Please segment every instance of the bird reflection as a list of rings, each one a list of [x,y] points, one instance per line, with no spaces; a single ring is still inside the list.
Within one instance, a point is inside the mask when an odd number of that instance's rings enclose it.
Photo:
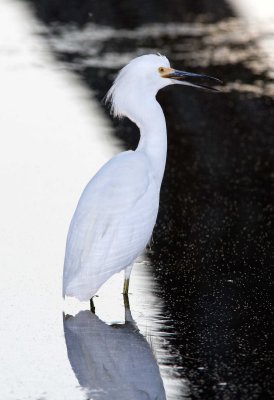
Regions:
[[[125,324],[108,325],[102,321],[91,311],[81,311],[74,317],[67,315],[64,319],[64,331],[69,361],[80,384],[85,390],[88,397],[96,400],[166,400],[165,391],[157,362],[148,343],[140,333],[136,324],[131,315],[127,296],[125,299]]]

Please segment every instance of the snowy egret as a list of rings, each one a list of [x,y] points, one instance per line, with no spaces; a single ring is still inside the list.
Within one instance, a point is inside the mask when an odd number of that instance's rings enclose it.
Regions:
[[[215,78],[203,75],[180,71],[171,68],[167,58],[160,55],[144,55],[134,59],[121,70],[108,93],[106,98],[111,104],[111,110],[114,116],[121,117],[128,117],[140,128],[140,140],[136,150],[123,152],[115,156],[101,168],[84,189],[71,222],[68,234],[65,258],[63,280],[63,295],[75,297],[82,301],[90,300],[104,282],[114,274],[125,269],[125,276],[123,294],[128,293],[130,275],[134,261],[144,249],[151,237],[158,213],[160,189],[165,167],[167,146],[165,117],[161,108],[155,97],[158,91],[166,86],[174,84],[188,85],[211,90],[217,90],[207,85],[221,81]]]

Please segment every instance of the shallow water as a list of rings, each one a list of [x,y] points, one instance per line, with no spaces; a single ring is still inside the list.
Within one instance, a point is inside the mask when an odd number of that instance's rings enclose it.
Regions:
[[[104,7],[86,2],[76,10],[70,1],[66,5],[37,1],[34,8],[47,25],[33,24],[31,30],[44,44],[39,53],[50,58],[50,66],[42,59],[35,58],[33,48],[24,52],[29,58],[23,64],[16,59],[13,70],[38,74],[34,87],[39,87],[43,71],[53,70],[55,79],[50,88],[60,87],[58,94],[48,92],[49,100],[39,108],[32,102],[23,107],[24,101],[19,96],[20,126],[11,128],[18,135],[10,140],[9,148],[12,152],[16,140],[18,153],[10,164],[15,165],[13,177],[7,176],[7,183],[17,179],[4,208],[18,211],[3,214],[6,230],[4,241],[5,279],[1,281],[2,307],[2,378],[1,391],[7,399],[57,399],[97,398],[100,389],[115,396],[93,372],[93,367],[105,362],[107,371],[114,350],[116,363],[119,351],[110,343],[108,353],[99,343],[105,331],[107,344],[119,335],[112,324],[124,325],[124,306],[121,291],[122,275],[116,276],[102,288],[94,302],[97,318],[89,313],[79,314],[80,309],[87,309],[89,305],[70,301],[63,305],[60,298],[63,249],[68,222],[83,186],[105,160],[120,149],[137,146],[138,132],[131,123],[114,121],[114,132],[106,109],[103,115],[95,101],[101,101],[118,69],[136,55],[156,51],[167,55],[176,67],[217,76],[224,81],[223,93],[217,95],[173,87],[161,92],[158,97],[166,114],[169,137],[169,153],[153,247],[135,265],[131,282],[129,301],[136,329],[129,333],[127,350],[139,343],[145,354],[136,359],[136,378],[140,375],[142,359],[151,364],[152,379],[161,394],[168,399],[270,399],[274,396],[272,339],[273,309],[271,300],[273,276],[273,130],[274,126],[273,97],[273,24],[249,14],[246,19],[239,18],[230,4],[224,2],[219,6],[171,1],[168,9],[160,2],[148,1],[139,8],[128,2],[121,3],[118,14],[111,1],[104,1]],[[129,398],[143,399],[131,388],[147,390],[146,378],[134,380],[134,371],[124,368],[125,381],[132,377],[132,386],[121,387]],[[19,135],[29,110],[38,111],[38,122],[32,123]],[[77,331],[77,339],[64,341],[62,311],[73,316],[64,320],[66,337],[70,328]],[[118,369],[126,366],[126,348],[120,362],[107,375],[116,383]],[[19,75],[16,82],[19,94],[29,92],[31,79],[22,89],[23,76]],[[5,50],[8,69],[18,50]],[[42,141],[37,143],[37,135],[26,135],[37,128]],[[15,76],[10,70],[10,81],[6,81],[7,92]],[[22,208],[18,208],[18,191],[22,194]],[[30,91],[30,98],[40,98],[39,93]],[[54,128],[55,135],[49,139],[46,133]],[[93,338],[89,330],[93,325],[97,337]],[[248,15],[243,1],[240,13]],[[156,360],[165,388],[163,393]],[[53,98],[58,99],[45,114]],[[29,149],[24,158],[20,149]],[[112,144],[110,132],[117,137]],[[128,333],[120,326],[122,336]],[[51,52],[56,56],[58,63],[52,59]],[[3,166],[9,161],[3,156]],[[71,104],[63,103],[72,97]],[[50,169],[47,162],[50,153]]]

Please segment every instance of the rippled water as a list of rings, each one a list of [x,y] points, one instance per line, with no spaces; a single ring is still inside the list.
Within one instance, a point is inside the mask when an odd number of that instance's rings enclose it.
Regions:
[[[92,23],[86,25],[81,31],[75,24],[63,25],[57,25],[45,32],[53,49],[59,56],[63,53],[67,60],[72,57],[73,62],[69,66],[77,71],[82,71],[90,67],[97,68],[118,69],[134,57],[141,54],[158,51],[170,57],[175,63],[195,68],[209,68],[213,69],[231,66],[230,68],[242,67],[238,71],[239,76],[230,76],[230,79],[225,81],[224,91],[234,90],[269,95],[273,95],[274,91],[273,84],[273,65],[270,61],[273,51],[267,54],[260,45],[261,41],[267,37],[273,40],[274,32],[274,23],[269,23],[264,26],[254,23],[248,29],[245,21],[233,17],[213,24],[197,22],[189,23],[175,23],[143,25],[133,30],[122,29],[118,30],[107,26],[103,26]],[[257,79],[250,83],[250,73]],[[240,72],[244,69],[248,70],[248,76]]]
[[[140,258],[135,264],[132,275],[129,298],[130,310],[125,309],[123,298],[121,294],[122,278],[121,274],[113,277],[100,290],[94,300],[96,317],[89,311],[79,311],[74,304],[69,304],[72,314],[66,313],[64,324],[68,353],[70,362],[79,382],[91,398],[136,399],[148,398],[171,399],[177,399],[179,395],[189,399],[190,392],[188,379],[181,377],[182,368],[179,352],[174,351],[168,340],[175,336],[173,322],[165,311],[159,286],[153,278],[150,264],[148,260]],[[72,300],[66,303],[74,303]]]
[[[120,398],[142,399],[139,390],[150,391],[150,399],[158,390],[159,398],[176,399],[270,399],[273,394],[273,354],[271,345],[273,314],[271,299],[273,255],[273,133],[274,121],[272,44],[274,35],[273,23],[238,19],[225,5],[222,12],[179,5],[174,2],[160,15],[161,3],[146,2],[149,12],[137,16],[131,27],[132,6],[122,4],[118,16],[113,14],[113,6],[104,1],[105,16],[95,9],[88,22],[69,2],[65,9],[49,1],[46,8],[38,0],[36,4],[40,17],[52,22],[47,25],[33,25],[32,31],[47,43],[57,60],[50,68],[60,75],[74,73],[91,91],[91,96],[101,102],[118,69],[136,55],[152,52],[160,52],[168,56],[176,67],[218,76],[224,81],[223,94],[215,96],[197,91],[169,88],[158,95],[166,114],[169,137],[169,151],[158,222],[155,230],[153,248],[134,266],[129,298],[132,317],[127,313],[128,324],[125,324],[125,310],[121,293],[122,276],[118,275],[105,285],[95,299],[96,317],[87,310],[90,305],[67,301],[64,307],[60,303],[59,284],[61,280],[62,254],[68,220],[81,189],[96,169],[95,165],[89,168],[90,156],[103,152],[103,158],[118,150],[117,142],[104,153],[106,142],[91,142],[86,132],[77,151],[80,158],[69,152],[75,163],[85,160],[78,172],[73,169],[73,185],[67,182],[57,194],[61,205],[68,196],[70,202],[61,218],[62,229],[55,238],[55,251],[50,258],[44,256],[43,271],[49,262],[53,267],[39,279],[41,269],[35,270],[40,253],[44,254],[41,240],[36,236],[36,252],[29,250],[27,260],[31,282],[16,264],[3,282],[5,296],[4,335],[7,352],[3,351],[4,370],[9,387],[4,399],[104,398],[99,393],[109,393],[109,398],[117,398],[117,381],[121,384]],[[125,147],[135,147],[139,133],[132,123],[114,122],[116,135]],[[87,122],[87,129],[94,125],[103,135],[110,132],[110,121],[107,116],[104,120]],[[87,102],[88,94],[81,92],[77,97],[85,101],[84,110],[96,110],[97,105]],[[47,69],[45,61],[31,59],[33,70]],[[65,123],[61,131],[80,123],[65,120],[71,112],[60,117]],[[188,7],[190,13],[182,14],[173,12],[176,7]],[[70,139],[72,151],[79,139],[78,135]],[[18,283],[11,285],[13,274],[18,274]],[[62,308],[66,315],[64,322],[65,343],[63,335]],[[54,178],[44,172],[46,184]],[[147,379],[150,372],[152,383],[149,388]],[[115,383],[111,388],[104,376]],[[8,67],[12,57],[6,57]],[[22,335],[18,334],[23,323]],[[64,172],[58,182],[64,180]],[[144,375],[141,380],[144,359]],[[54,285],[49,279],[54,276]]]

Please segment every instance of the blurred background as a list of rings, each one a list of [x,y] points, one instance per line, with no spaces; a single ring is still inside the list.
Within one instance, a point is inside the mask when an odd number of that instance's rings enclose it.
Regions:
[[[83,381],[78,364],[67,359],[62,324],[60,290],[66,231],[81,190],[100,165],[118,151],[135,148],[139,139],[138,129],[128,120],[113,120],[102,101],[118,70],[135,56],[159,52],[167,56],[174,68],[216,76],[224,82],[222,93],[214,94],[189,88],[167,87],[156,96],[165,113],[168,133],[168,158],[161,194],[160,210],[153,238],[153,245],[135,266],[130,298],[132,313],[140,331],[150,344],[159,366],[167,399],[274,399],[273,358],[273,287],[274,91],[274,3],[270,0],[168,0],[115,1],[111,0],[0,0],[1,109],[0,124],[2,140],[1,161],[3,195],[2,218],[2,315],[3,369],[1,389],[7,399],[57,399],[105,398],[93,396],[94,377]],[[122,320],[122,299],[116,282],[98,297],[99,317],[108,324]],[[120,394],[121,399],[143,399],[147,397]],[[118,296],[113,303],[112,292],[118,291]],[[83,397],[83,388],[89,390],[87,397]]]

